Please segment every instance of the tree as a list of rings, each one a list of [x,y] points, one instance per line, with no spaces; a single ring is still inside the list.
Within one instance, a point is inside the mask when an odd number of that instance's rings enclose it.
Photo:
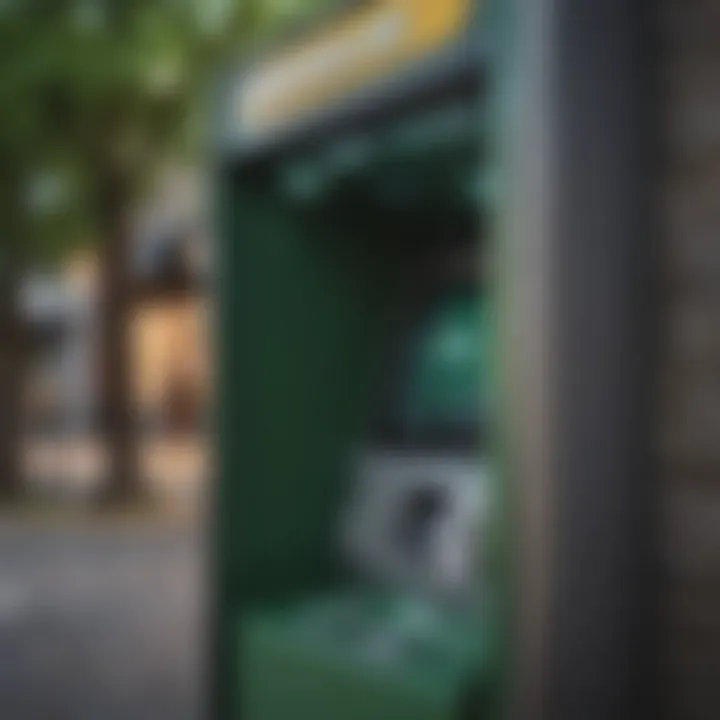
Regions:
[[[37,51],[42,69],[45,116],[51,118],[65,142],[65,162],[70,166],[94,235],[100,243],[102,258],[102,311],[103,423],[109,442],[111,473],[109,491],[112,500],[136,499],[141,493],[136,449],[128,323],[131,282],[130,278],[134,207],[150,185],[154,171],[163,160],[196,142],[197,116],[207,80],[221,62],[315,3],[261,0],[56,0],[51,9],[44,8],[41,38]]]
[[[3,69],[0,79],[0,191],[0,404],[0,495],[4,500],[17,497],[21,482],[20,454],[22,401],[25,387],[24,376],[27,363],[27,334],[19,302],[20,287],[25,271],[31,266],[57,259],[71,242],[82,237],[80,218],[71,183],[65,181],[60,145],[43,109],[43,86],[38,41],[43,20],[25,4],[4,2],[0,9],[0,59]]]

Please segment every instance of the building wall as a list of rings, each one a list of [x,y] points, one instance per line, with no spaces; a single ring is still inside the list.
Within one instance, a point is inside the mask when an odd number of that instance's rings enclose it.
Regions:
[[[664,671],[669,682],[663,684],[671,717],[686,720],[711,720],[720,717],[720,5],[716,0],[661,0],[664,163],[662,182],[667,233],[666,319],[668,329],[663,457],[665,472],[666,568],[663,613],[665,636]]]
[[[133,335],[135,395],[145,416],[164,416],[168,399],[173,383],[179,380],[193,393],[200,405],[200,411],[208,399],[210,380],[210,353],[207,337],[206,302],[204,298],[190,296],[184,299],[144,304],[136,309],[131,329]]]
[[[27,305],[38,317],[55,314],[64,319],[63,334],[56,347],[44,349],[33,365],[27,408],[36,408],[39,414],[53,412],[65,430],[92,431],[98,405],[99,367],[98,262],[94,253],[84,253],[70,258],[60,272],[43,282],[33,282],[28,289]],[[210,392],[209,344],[207,337],[207,298],[189,293],[186,297],[140,302],[134,309],[131,321],[132,366],[136,406],[140,420],[160,419],[167,414],[165,405],[172,385],[179,380],[193,396],[201,414]]]
[[[35,428],[50,421],[51,426],[79,430],[89,428],[92,421],[95,387],[93,356],[94,312],[94,281],[91,270],[82,256],[71,257],[60,273],[33,275],[27,278],[23,291],[22,303],[30,326],[36,328],[56,323],[60,334],[47,344],[36,348],[30,361],[26,405],[30,426]]]

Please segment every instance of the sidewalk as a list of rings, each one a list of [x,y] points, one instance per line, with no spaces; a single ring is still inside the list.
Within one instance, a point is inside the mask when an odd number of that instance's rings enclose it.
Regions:
[[[0,518],[0,718],[12,720],[201,720],[203,656],[203,583],[201,530],[195,525],[65,524],[56,526],[10,521]]]
[[[31,491],[53,494],[66,494],[81,497],[88,495],[99,486],[106,462],[101,444],[95,438],[37,438],[28,440],[25,446],[25,471]],[[140,448],[143,475],[153,493],[163,498],[194,501],[205,485],[209,472],[209,454],[207,440],[198,437],[178,440],[166,439],[153,439],[142,442]]]

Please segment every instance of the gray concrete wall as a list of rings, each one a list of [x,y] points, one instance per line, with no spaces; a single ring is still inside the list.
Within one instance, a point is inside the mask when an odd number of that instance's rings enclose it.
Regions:
[[[665,435],[662,443],[665,489],[665,590],[663,610],[665,649],[663,656],[667,707],[672,717],[685,720],[711,720],[720,717],[720,490],[720,3],[715,0],[661,0],[664,171],[662,181],[665,214],[667,271],[665,289],[667,383],[665,389]]]

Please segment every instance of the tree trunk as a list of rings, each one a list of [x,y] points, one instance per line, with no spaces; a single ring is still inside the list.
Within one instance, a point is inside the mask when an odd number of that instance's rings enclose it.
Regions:
[[[26,353],[25,335],[19,301],[19,294],[22,277],[20,264],[12,257],[2,258],[3,266],[0,281],[0,501],[16,500],[21,494],[23,480],[21,446],[22,438],[23,392],[25,387]]]
[[[101,259],[101,418],[108,455],[108,475],[103,499],[113,504],[138,501],[144,494],[140,472],[136,428],[136,411],[133,394],[130,329],[132,293],[131,270],[132,229],[130,220],[131,200],[123,181],[110,175],[99,182],[98,209],[99,228],[102,234]]]

